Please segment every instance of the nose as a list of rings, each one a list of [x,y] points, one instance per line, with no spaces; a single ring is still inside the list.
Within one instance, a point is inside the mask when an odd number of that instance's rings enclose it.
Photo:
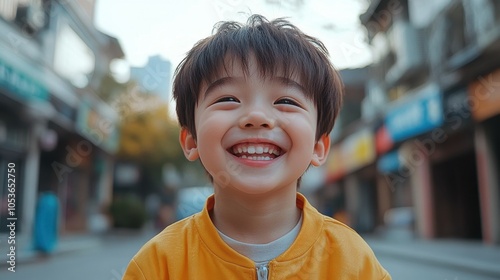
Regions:
[[[267,113],[261,110],[253,110],[240,118],[239,124],[240,128],[272,128],[275,126],[275,122],[276,122],[274,117],[272,117],[270,113]]]

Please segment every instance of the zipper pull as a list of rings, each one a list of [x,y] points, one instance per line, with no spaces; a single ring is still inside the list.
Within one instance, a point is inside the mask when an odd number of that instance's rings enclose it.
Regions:
[[[268,274],[269,270],[267,265],[262,265],[257,267],[257,279],[260,280],[268,280]]]

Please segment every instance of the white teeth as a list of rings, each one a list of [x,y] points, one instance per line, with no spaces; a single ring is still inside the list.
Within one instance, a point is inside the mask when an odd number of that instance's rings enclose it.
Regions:
[[[260,161],[266,160],[264,161],[273,160],[269,157],[267,156],[248,156],[248,157],[244,155],[240,158],[253,160]]]
[[[264,148],[261,146],[257,146],[256,149],[256,153],[258,154],[262,154],[264,152]]]
[[[280,148],[269,144],[237,144],[232,149],[232,153],[236,155],[240,155],[243,159],[243,154],[245,154],[245,158],[259,160],[271,160],[275,158],[275,156],[280,156],[282,153]],[[255,153],[256,157],[253,156]]]
[[[247,152],[250,154],[254,154],[256,152],[256,148],[253,146],[249,146]]]

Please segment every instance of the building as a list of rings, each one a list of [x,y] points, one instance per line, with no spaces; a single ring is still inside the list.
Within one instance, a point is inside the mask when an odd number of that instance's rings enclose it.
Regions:
[[[7,166],[15,165],[16,178],[15,187],[15,215],[17,219],[16,232],[20,238],[30,239],[35,221],[37,200],[40,193],[51,192],[57,195],[60,205],[60,233],[65,234],[91,231],[90,221],[94,215],[99,215],[112,198],[112,180],[114,157],[118,142],[117,126],[118,116],[113,108],[101,100],[98,94],[103,77],[109,73],[109,65],[112,60],[124,56],[117,40],[97,30],[93,24],[93,1],[70,1],[42,0],[34,1],[18,0],[0,4],[0,33],[8,35],[0,37],[0,166],[2,170],[0,174],[0,206],[1,234],[5,233],[8,210]]]
[[[157,55],[149,57],[148,61],[144,67],[131,67],[130,71],[130,75],[131,79],[136,81],[141,91],[155,94],[159,96],[164,102],[169,102],[171,97],[170,94],[171,74],[171,62],[162,58],[161,56]]]
[[[374,123],[374,137],[366,141],[375,147],[376,190],[361,189],[365,194],[350,195],[346,185],[346,200],[353,200],[355,196],[372,197],[377,214],[376,225],[387,228],[393,222],[391,214],[407,211],[407,229],[420,238],[452,238],[481,240],[486,243],[500,244],[500,177],[498,170],[500,162],[499,149],[500,92],[497,80],[500,75],[500,2],[489,0],[480,1],[452,0],[429,1],[424,5],[414,0],[373,0],[360,19],[366,28],[375,61],[369,67],[365,97],[362,102],[360,123]],[[337,174],[330,169],[328,175],[335,183],[347,180],[347,174]],[[346,139],[360,133],[360,128],[343,130],[341,136]],[[332,159],[330,165],[342,167],[343,163]],[[358,176],[353,185],[362,185]]]

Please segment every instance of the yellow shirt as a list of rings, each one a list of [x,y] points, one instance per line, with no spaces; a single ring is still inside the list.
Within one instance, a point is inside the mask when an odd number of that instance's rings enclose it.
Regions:
[[[200,280],[204,279],[209,280],[257,279],[256,268],[253,261],[230,248],[220,237],[209,216],[209,211],[214,205],[214,196],[210,196],[207,201],[203,211],[169,226],[143,246],[130,262],[123,278],[124,280],[141,279],[153,280],[166,279],[178,280],[185,279]],[[322,215],[313,207],[309,204],[304,196],[297,193],[297,206],[303,210],[303,224],[298,236],[291,246],[282,254],[269,262],[269,271],[268,280],[291,279],[317,280],[336,279],[388,280],[392,278],[379,263],[372,251],[366,243],[354,230],[332,218]]]

